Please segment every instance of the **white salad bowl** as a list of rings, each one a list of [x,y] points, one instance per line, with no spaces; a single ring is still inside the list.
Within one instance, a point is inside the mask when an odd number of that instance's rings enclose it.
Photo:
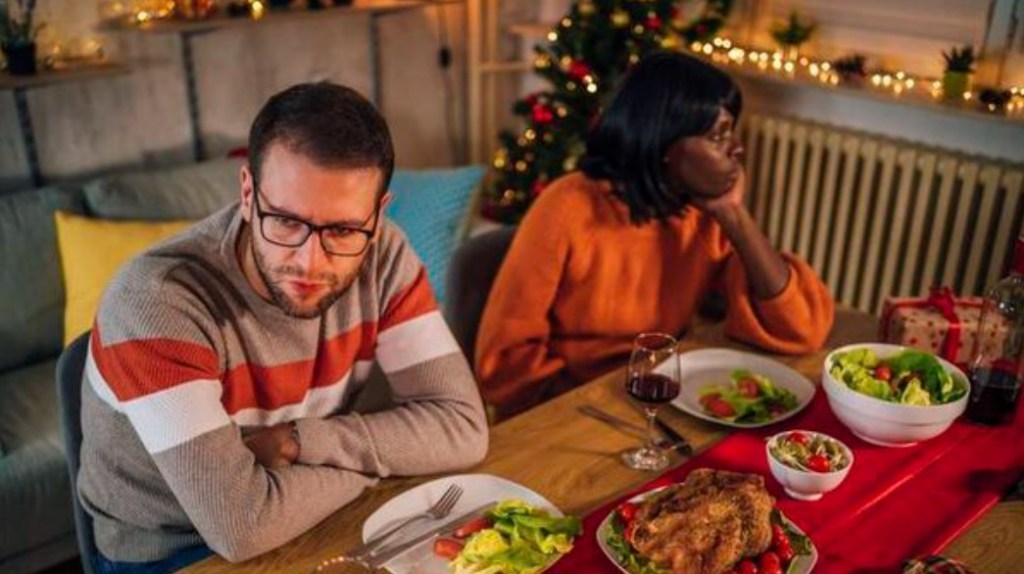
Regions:
[[[910,405],[886,401],[855,391],[831,375],[831,368],[837,355],[858,349],[871,349],[881,361],[905,351],[923,352],[917,349],[888,344],[858,344],[839,348],[826,357],[823,370],[822,384],[832,410],[839,420],[859,438],[875,445],[906,447],[937,436],[946,430],[958,416],[964,412],[970,392],[970,384],[965,374],[954,365],[940,358],[936,357],[944,369],[965,384],[967,392],[957,400],[946,404],[926,406]]]
[[[812,501],[819,500],[824,494],[833,490],[841,484],[848,474],[854,462],[854,456],[849,447],[837,439],[823,433],[804,430],[781,432],[769,438],[766,444],[766,454],[771,472],[776,479],[781,484],[788,495],[799,500]],[[830,440],[839,446],[847,458],[847,463],[843,468],[830,472],[823,473],[803,470],[791,467],[780,462],[771,451],[772,447],[780,441],[794,432],[800,432],[810,437],[817,436]]]

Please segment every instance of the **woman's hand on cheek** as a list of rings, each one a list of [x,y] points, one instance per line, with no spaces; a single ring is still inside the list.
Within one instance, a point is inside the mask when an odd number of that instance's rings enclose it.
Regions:
[[[732,184],[726,192],[717,196],[701,196],[693,194],[693,204],[719,221],[723,226],[727,226],[734,218],[738,210],[744,209],[744,201],[746,190],[745,171],[741,168],[737,172],[735,179]]]

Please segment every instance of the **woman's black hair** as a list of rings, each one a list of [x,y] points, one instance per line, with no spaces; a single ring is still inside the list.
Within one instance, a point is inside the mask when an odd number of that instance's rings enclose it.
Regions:
[[[689,202],[689,197],[669,189],[664,180],[664,157],[670,145],[683,137],[705,134],[713,127],[723,107],[738,121],[742,105],[741,96],[737,86],[728,75],[702,60],[676,52],[659,52],[642,59],[625,77],[619,89],[587,137],[585,154],[579,163],[582,171],[591,178],[613,181],[616,195],[628,206],[632,223],[641,224],[653,219],[662,220],[679,214]]]

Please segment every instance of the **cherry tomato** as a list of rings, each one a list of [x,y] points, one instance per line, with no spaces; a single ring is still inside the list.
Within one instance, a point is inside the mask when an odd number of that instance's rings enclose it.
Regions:
[[[805,434],[799,431],[795,431],[786,436],[788,441],[803,445],[807,445],[809,442],[809,437]]]
[[[721,399],[721,394],[717,392],[712,392],[707,394],[703,395],[699,398],[699,403],[706,408],[708,403],[714,400]]]
[[[492,526],[492,522],[485,517],[480,517],[465,524],[456,529],[453,534],[457,538],[462,539],[467,537],[476,532]]]
[[[741,395],[747,398],[757,398],[760,394],[760,389],[757,383],[757,381],[751,378],[745,378],[739,380],[737,383],[737,389]]]
[[[775,552],[784,564],[788,564],[794,557],[795,553],[787,539],[785,545],[778,545]]]
[[[745,559],[738,564],[737,570],[739,574],[758,574],[759,570],[756,564],[752,560],[748,559]]]
[[[463,545],[460,541],[446,538],[439,538],[435,541],[433,551],[438,556],[450,560],[455,558],[461,552]]]
[[[782,544],[788,544],[789,542],[788,537],[784,529],[778,524],[772,524],[772,546],[778,546]]]
[[[623,533],[623,536],[628,543],[632,545],[637,524],[635,521],[628,523]]]
[[[781,574],[781,559],[777,554],[771,551],[769,551],[761,555],[760,560],[760,570],[761,574]]]
[[[629,501],[621,505],[617,508],[617,512],[622,521],[627,524],[633,521],[637,511],[637,506]]]
[[[726,418],[734,416],[736,413],[733,407],[727,402],[719,398],[720,399],[714,399],[708,402],[705,406],[706,410],[710,412],[714,416],[720,418]]]
[[[815,472],[826,473],[831,471],[828,459],[822,455],[815,454],[808,457],[806,465],[808,469]]]
[[[891,370],[889,366],[883,364],[876,367],[874,374],[877,379],[884,381],[890,381],[892,375]]]

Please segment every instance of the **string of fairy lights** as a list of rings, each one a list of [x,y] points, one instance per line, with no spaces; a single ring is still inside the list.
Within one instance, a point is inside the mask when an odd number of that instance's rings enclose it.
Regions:
[[[943,91],[942,82],[936,79],[921,77],[901,70],[893,71],[878,71],[855,77],[844,76],[831,61],[776,51],[747,48],[737,45],[728,38],[717,37],[707,42],[696,41],[690,44],[689,49],[717,64],[729,66],[740,66],[788,80],[809,80],[828,86],[855,86],[887,94],[896,98],[915,97],[932,100],[953,106],[972,107],[990,112],[1000,112],[998,104],[978,102],[979,94],[978,90],[968,90],[958,95],[946,96]],[[1017,118],[1024,118],[1024,86],[1008,87],[1009,98],[1005,105],[1005,115]]]
[[[927,99],[951,106],[998,113],[1017,119],[1024,118],[1024,86],[1013,86],[1006,89],[998,102],[981,101],[979,90],[967,90],[960,94],[948,95],[944,93],[941,80],[933,78],[925,78],[900,70],[892,71],[878,70],[862,76],[842,73],[834,62],[777,50],[765,50],[743,47],[724,37],[716,37],[710,41],[695,41],[688,46],[690,50],[718,64],[750,68],[786,80],[810,80],[826,86],[842,86],[858,87],[890,95],[895,98],[912,98]],[[153,0],[144,4],[147,9],[138,9],[128,18],[136,24],[145,25],[151,21],[171,17],[176,13],[174,0]],[[242,9],[237,13],[258,21],[266,14],[265,2],[258,0],[234,0]],[[598,92],[597,79],[585,69],[580,71],[569,91],[581,88],[591,93]],[[567,17],[545,36],[549,42],[558,41],[559,27],[569,27],[573,23]],[[545,55],[539,55],[534,62],[535,69],[542,69],[553,64]],[[666,48],[677,48],[678,36],[672,36],[673,42],[663,42]],[[564,69],[574,65],[571,61],[558,62]],[[643,25],[637,22],[638,33],[643,33]]]

